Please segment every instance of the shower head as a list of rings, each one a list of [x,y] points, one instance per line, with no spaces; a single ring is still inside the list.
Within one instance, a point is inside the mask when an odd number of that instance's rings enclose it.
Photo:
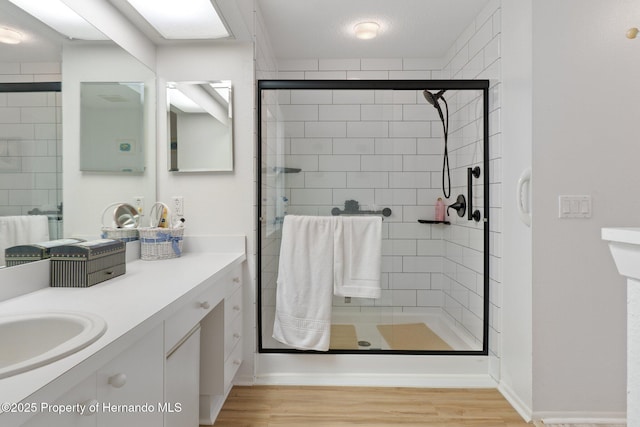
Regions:
[[[428,91],[429,90],[425,90],[424,89],[423,94],[426,100],[432,105],[437,108],[438,108],[438,100],[443,97],[443,93],[444,94],[446,90],[441,90],[434,94]]]

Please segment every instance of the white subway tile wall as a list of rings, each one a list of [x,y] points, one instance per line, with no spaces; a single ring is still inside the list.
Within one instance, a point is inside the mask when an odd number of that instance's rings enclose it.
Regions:
[[[442,69],[442,79],[490,79],[489,102],[489,157],[490,207],[483,206],[483,194],[480,186],[474,186],[474,205],[481,210],[489,208],[490,226],[489,246],[490,296],[489,331],[490,374],[499,379],[501,315],[501,282],[502,210],[501,129],[499,121],[501,104],[500,67],[501,10],[499,0],[492,0],[461,35],[447,53],[445,64]],[[482,303],[483,293],[482,260],[480,254],[483,239],[479,228],[465,220],[455,222],[445,236],[446,259],[444,264],[443,287],[445,295],[444,309],[451,320],[461,325],[475,336],[481,336]],[[481,152],[471,143],[476,136],[478,126],[474,123],[456,131],[456,123],[469,123],[469,118],[474,116],[478,106],[472,98],[459,103],[460,108],[452,122],[452,133],[462,133],[452,139],[451,166],[462,169],[479,164]],[[453,194],[466,186],[466,176],[457,173],[455,180],[452,175]]]
[[[346,200],[357,200],[364,209],[378,210],[389,206],[394,213],[384,221],[383,260],[382,270],[384,287],[383,295],[379,300],[353,299],[349,304],[338,298],[333,302],[340,311],[369,311],[373,306],[386,312],[428,312],[453,305],[448,311],[457,315],[455,319],[481,342],[482,332],[482,308],[481,297],[470,298],[465,287],[454,282],[444,272],[446,226],[418,224],[417,219],[433,219],[436,199],[442,196],[440,175],[443,149],[442,126],[436,110],[425,101],[420,91],[348,90],[293,90],[286,96],[277,96],[278,103],[268,111],[279,121],[268,122],[267,126],[278,126],[290,131],[266,141],[263,151],[284,153],[279,160],[287,167],[302,169],[299,173],[276,175],[285,185],[284,196],[277,195],[278,190],[269,183],[267,206],[283,205],[285,198],[287,213],[300,214],[328,215],[333,207],[343,207]],[[482,127],[475,126],[476,133],[472,135],[462,127],[456,128],[456,121],[467,124],[472,119],[477,120],[473,105],[453,108],[451,118],[452,155],[462,157],[468,145],[481,150]],[[482,272],[482,265],[477,272],[468,268],[462,271],[454,262],[453,271],[476,289],[476,275]],[[402,66],[403,61],[361,61],[361,67]],[[275,285],[274,271],[263,271],[265,297]],[[478,91],[471,98],[460,94],[450,101],[452,106],[461,100],[469,104],[478,99]],[[339,61],[322,61],[325,67],[334,67],[343,62],[355,69],[358,60]],[[306,65],[315,68],[316,61],[295,61],[293,66],[299,71]],[[267,221],[276,232],[279,228],[274,213]],[[461,230],[469,247],[469,233],[464,226],[451,226]],[[465,173],[462,183],[466,185],[466,165],[454,173]],[[462,263],[464,246],[456,246]],[[472,152],[476,162],[481,162],[482,154]],[[422,70],[421,77],[430,76],[430,70]],[[470,262],[478,257],[470,252],[467,256]],[[446,299],[448,288],[454,288],[450,297]]]
[[[0,92],[0,215],[26,215],[30,210],[37,208],[43,211],[55,211],[62,200],[62,165],[61,152],[62,136],[61,123],[62,117],[60,93],[50,92]],[[0,68],[0,83],[30,83],[60,81],[60,63],[1,63]],[[50,235],[55,238],[61,231],[61,223],[51,220]]]

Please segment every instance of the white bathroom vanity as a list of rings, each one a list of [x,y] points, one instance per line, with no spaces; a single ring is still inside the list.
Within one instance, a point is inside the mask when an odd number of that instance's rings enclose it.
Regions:
[[[123,426],[194,426],[213,423],[232,385],[232,381],[242,361],[242,288],[245,256],[245,236],[230,236],[214,245],[197,243],[199,251],[185,251],[182,257],[160,261],[135,261],[127,263],[127,274],[88,288],[44,288],[0,302],[0,316],[23,315],[31,313],[82,312],[100,316],[108,327],[102,336],[84,348],[56,361],[0,380],[0,422],[1,426]],[[34,263],[34,271],[48,271],[41,266],[49,260]]]

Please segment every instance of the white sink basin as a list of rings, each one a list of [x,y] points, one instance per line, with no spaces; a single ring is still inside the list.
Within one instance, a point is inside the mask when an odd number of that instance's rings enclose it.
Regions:
[[[33,369],[63,358],[78,351],[94,342],[106,331],[107,325],[103,319],[93,314],[76,312],[37,312],[4,316],[0,316],[0,379]]]

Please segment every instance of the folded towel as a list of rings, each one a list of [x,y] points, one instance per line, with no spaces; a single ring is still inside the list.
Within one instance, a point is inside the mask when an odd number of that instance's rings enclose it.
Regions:
[[[277,280],[276,305],[273,338],[283,343],[298,349],[325,351],[329,349],[333,275],[333,261],[334,230],[338,221],[338,217],[321,217],[288,215],[284,218]]]
[[[25,215],[23,216],[0,216],[0,265],[5,265],[5,249],[12,246],[49,241],[49,224],[48,217],[44,215]]]
[[[334,241],[334,294],[338,296],[369,298],[379,298],[381,293],[380,275],[381,269],[381,241],[382,219],[376,216],[366,216],[354,217],[344,217],[342,221],[337,224]]]

